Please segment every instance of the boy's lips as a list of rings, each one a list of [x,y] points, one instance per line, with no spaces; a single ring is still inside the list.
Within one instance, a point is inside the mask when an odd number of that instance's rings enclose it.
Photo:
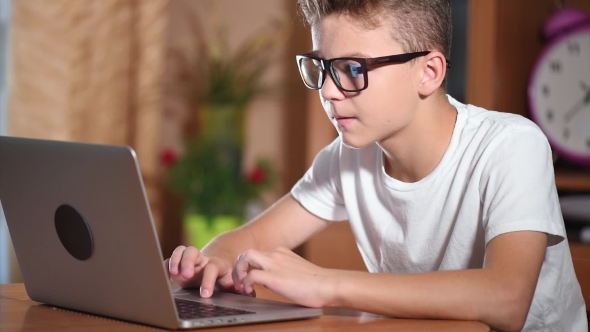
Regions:
[[[357,119],[354,117],[346,117],[336,116],[334,118],[340,127],[341,126],[345,126],[349,125],[355,121]]]

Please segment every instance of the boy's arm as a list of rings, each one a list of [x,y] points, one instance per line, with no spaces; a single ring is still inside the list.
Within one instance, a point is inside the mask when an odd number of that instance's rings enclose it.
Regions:
[[[494,329],[510,331],[522,329],[530,307],[546,250],[547,236],[544,232],[521,231],[499,235],[489,242],[486,253],[486,261],[482,269],[432,272],[419,274],[373,274],[364,272],[328,270],[317,267],[284,250],[270,253],[248,252],[237,262],[233,277],[236,288],[250,291],[253,284],[258,283],[301,304],[313,306],[331,306],[344,307],[396,317],[413,318],[433,318],[483,321]]]
[[[277,247],[295,248],[303,243],[312,236],[326,227],[329,222],[310,213],[297,202],[291,195],[287,194],[261,215],[238,229],[224,234],[216,238],[201,250],[206,255],[226,258],[233,266],[240,254],[249,249],[254,249],[262,251],[269,251]]]
[[[165,263],[168,267],[169,274],[173,282],[183,287],[200,287],[207,292],[201,294],[207,297],[211,295],[215,286],[216,282],[225,288],[231,288],[233,284],[231,277],[231,270],[237,259],[238,255],[249,249],[267,251],[279,246],[293,249],[327,226],[329,222],[310,213],[297,202],[291,195],[287,194],[260,216],[237,229],[223,234],[217,237],[201,250],[194,247],[179,246]]]

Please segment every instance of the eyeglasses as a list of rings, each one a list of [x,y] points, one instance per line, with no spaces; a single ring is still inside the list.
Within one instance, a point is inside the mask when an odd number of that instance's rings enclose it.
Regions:
[[[387,64],[403,63],[428,54],[432,51],[423,51],[373,58],[367,58],[345,57],[326,60],[306,54],[307,55],[297,55],[296,58],[299,70],[304,83],[309,89],[317,90],[321,89],[326,79],[325,72],[327,68],[332,79],[338,87],[340,89],[347,92],[358,92],[364,90],[368,87],[368,68],[373,66]],[[447,61],[447,67],[450,67],[450,61]]]

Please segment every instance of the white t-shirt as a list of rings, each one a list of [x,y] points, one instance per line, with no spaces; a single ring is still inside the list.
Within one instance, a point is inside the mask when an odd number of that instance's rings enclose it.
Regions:
[[[313,214],[330,221],[349,220],[360,252],[369,272],[410,273],[477,268],[483,267],[486,246],[491,239],[503,233],[525,230],[540,231],[548,234],[548,247],[524,331],[588,331],[584,301],[574,271],[555,185],[551,152],[547,139],[536,125],[524,117],[512,114],[490,111],[471,105],[464,105],[449,96],[449,101],[457,109],[458,115],[450,144],[440,162],[430,175],[414,183],[407,183],[396,180],[385,173],[382,149],[375,143],[360,149],[347,148],[338,138],[319,153],[310,169],[291,191],[294,198]]]

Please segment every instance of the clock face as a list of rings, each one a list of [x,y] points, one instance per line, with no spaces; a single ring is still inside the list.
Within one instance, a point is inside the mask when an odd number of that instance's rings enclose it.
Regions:
[[[590,163],[590,25],[558,39],[550,44],[538,60],[532,75],[529,87],[529,99],[532,118],[542,129],[555,149],[568,159],[585,163]]]

